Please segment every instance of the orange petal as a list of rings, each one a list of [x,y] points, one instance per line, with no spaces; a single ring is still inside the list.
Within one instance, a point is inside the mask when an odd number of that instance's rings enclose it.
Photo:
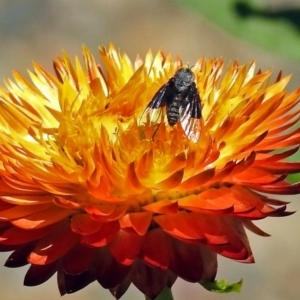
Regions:
[[[49,204],[39,205],[19,206],[15,206],[6,210],[1,211],[0,214],[0,220],[12,220],[25,217],[33,214],[38,213],[53,206],[51,203]]]
[[[56,196],[55,196],[53,200],[53,203],[58,206],[63,208],[70,209],[80,209],[81,205],[70,200],[68,200],[62,197]]]
[[[105,215],[95,214],[91,214],[91,218],[96,221],[99,222],[109,222],[113,221],[118,220],[125,214],[128,208],[128,205],[122,205],[115,207],[114,211],[110,214]]]
[[[212,179],[215,174],[215,169],[208,169],[184,181],[179,187],[180,190],[192,190],[198,188],[202,185],[203,185],[211,179]]]
[[[125,201],[127,199],[112,196],[109,190],[109,183],[106,177],[104,176],[102,176],[100,180],[100,184],[98,186],[94,186],[91,182],[87,180],[86,185],[87,183],[87,188],[90,194],[95,197],[95,198],[100,199],[103,201],[106,201],[110,203],[120,203]]]
[[[184,239],[201,240],[205,239],[203,233],[198,230],[193,226],[194,222],[190,214],[183,211],[174,214],[155,216],[154,220],[164,231],[173,236]]]
[[[143,207],[143,209],[148,210],[146,211],[162,214],[172,214],[177,213],[178,209],[178,205],[177,200],[159,200],[161,201],[154,202],[150,204]]]
[[[131,193],[138,194],[143,193],[145,189],[139,180],[136,173],[135,168],[134,162],[133,162],[128,165],[126,178],[125,181],[125,186],[129,188],[127,189],[133,192]]]
[[[249,167],[246,171],[235,175],[233,179],[234,182],[241,185],[249,183],[260,184],[268,184],[272,183],[278,179],[276,178],[279,178],[265,170],[258,167]]]
[[[133,228],[136,233],[141,236],[145,235],[147,231],[152,220],[152,213],[146,212],[138,212],[134,213],[129,213],[120,218],[119,223],[120,221],[120,228],[124,229],[129,228]]]
[[[155,186],[157,189],[164,190],[169,190],[177,187],[181,182],[183,178],[184,173],[184,169],[180,169],[182,170],[177,171],[170,176],[164,180],[156,183]]]
[[[52,207],[36,213],[34,213],[23,218],[18,219],[11,222],[14,225],[21,228],[28,229],[38,228],[45,227],[63,220],[73,214],[76,211],[72,210],[63,209],[61,208],[56,206],[52,206]]]
[[[104,223],[93,221],[88,214],[76,214],[72,216],[71,223],[71,227],[74,232],[79,234],[82,235],[90,235],[95,233],[99,231]]]
[[[188,210],[204,212],[205,214],[205,210],[214,212],[215,213],[228,213],[233,211],[234,203],[227,197],[225,197],[229,194],[225,192],[221,189],[209,189],[197,195],[190,195],[186,197],[180,198],[178,201],[178,205],[182,208],[184,208]]]

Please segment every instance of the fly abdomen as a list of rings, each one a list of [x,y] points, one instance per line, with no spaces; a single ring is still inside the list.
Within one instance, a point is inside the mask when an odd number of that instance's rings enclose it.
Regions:
[[[168,106],[167,113],[167,119],[170,126],[174,126],[180,119],[180,111],[179,113],[180,106],[180,102],[178,101],[174,101]]]

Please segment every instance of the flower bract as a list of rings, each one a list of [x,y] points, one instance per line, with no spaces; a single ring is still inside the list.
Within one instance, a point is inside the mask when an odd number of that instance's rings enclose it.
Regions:
[[[240,262],[250,263],[254,261],[245,229],[263,236],[268,236],[252,222],[263,218],[289,215],[284,202],[276,196],[300,193],[300,184],[289,184],[285,176],[300,171],[300,163],[285,160],[297,151],[300,143],[300,129],[294,126],[299,120],[299,103],[300,89],[288,93],[286,87],[290,77],[283,77],[281,73],[272,81],[272,70],[256,70],[254,62],[243,65],[234,62],[226,67],[223,60],[200,58],[192,68],[201,101],[201,125],[198,132],[199,138],[195,143],[186,136],[179,122],[172,127],[167,123],[165,106],[157,108],[157,118],[152,120],[143,112],[158,89],[166,83],[183,64],[180,59],[158,52],[154,57],[149,51],[144,61],[138,56],[134,62],[111,46],[99,49],[101,64],[84,46],[82,63],[77,57],[73,63],[65,53],[54,62],[54,73],[49,72],[36,63],[27,78],[16,71],[0,90],[0,251],[13,251],[5,264],[10,267],[29,266],[24,283],[31,286],[43,283],[56,273],[60,294],[76,292],[96,280],[117,298],[121,297],[132,283],[150,298],[155,298],[166,286],[171,287],[178,276],[189,282],[213,281],[216,275],[218,254]]]

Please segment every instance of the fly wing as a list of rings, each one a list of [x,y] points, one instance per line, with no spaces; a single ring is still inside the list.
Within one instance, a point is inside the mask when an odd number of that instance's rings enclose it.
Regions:
[[[142,114],[141,119],[148,114],[150,122],[157,122],[157,121],[160,117],[162,113],[162,108],[166,106],[167,102],[167,97],[169,93],[169,88],[171,80],[170,80],[160,88],[153,97]]]
[[[200,122],[201,116],[201,100],[196,86],[194,82],[188,94],[185,99],[184,99],[180,108],[180,122],[183,129],[187,138],[195,142],[199,141],[201,130],[201,120]]]

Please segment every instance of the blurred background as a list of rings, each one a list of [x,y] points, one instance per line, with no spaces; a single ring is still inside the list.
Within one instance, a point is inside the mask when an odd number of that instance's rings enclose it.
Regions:
[[[262,69],[272,68],[275,73],[282,69],[285,75],[294,74],[288,88],[292,90],[299,86],[300,76],[300,0],[253,0],[245,1],[223,0],[92,0],[54,0],[50,1],[28,0],[24,1],[10,0],[0,0],[0,78],[3,86],[3,79],[10,77],[13,69],[25,74],[27,69],[31,69],[33,59],[51,71],[52,60],[61,55],[64,49],[72,58],[76,55],[81,56],[81,47],[85,43],[96,56],[99,45],[107,45],[111,42],[134,59],[138,53],[143,58],[150,47],[154,53],[161,48],[165,52],[171,52],[174,58],[177,54],[186,62],[193,64],[200,56],[211,57],[223,57],[227,63],[237,60],[242,64],[256,60],[258,67]],[[247,265],[220,258],[219,265],[218,279],[226,279],[235,282],[243,277],[244,283],[241,294],[218,295],[207,292],[199,285],[177,280],[173,288],[175,300],[187,299],[192,300],[204,299],[209,300],[262,299],[267,300],[292,299],[300,299],[300,262],[299,258],[300,240],[300,215],[297,213],[287,218],[263,220],[255,223],[273,236],[267,238],[257,237],[250,233],[249,237],[256,260],[255,264]],[[55,276],[45,284],[32,288],[21,286],[27,268],[11,269],[0,267],[0,287],[2,300],[19,299],[37,299],[50,300],[61,299],[56,284]],[[94,299],[112,299],[110,293],[101,288],[96,282],[83,290],[72,295],[63,296],[65,300]],[[141,294],[132,286],[121,300],[143,299]],[[289,210],[300,209],[299,196],[287,198],[293,202],[289,206]],[[0,264],[3,265],[9,254],[3,252],[0,256]]]

